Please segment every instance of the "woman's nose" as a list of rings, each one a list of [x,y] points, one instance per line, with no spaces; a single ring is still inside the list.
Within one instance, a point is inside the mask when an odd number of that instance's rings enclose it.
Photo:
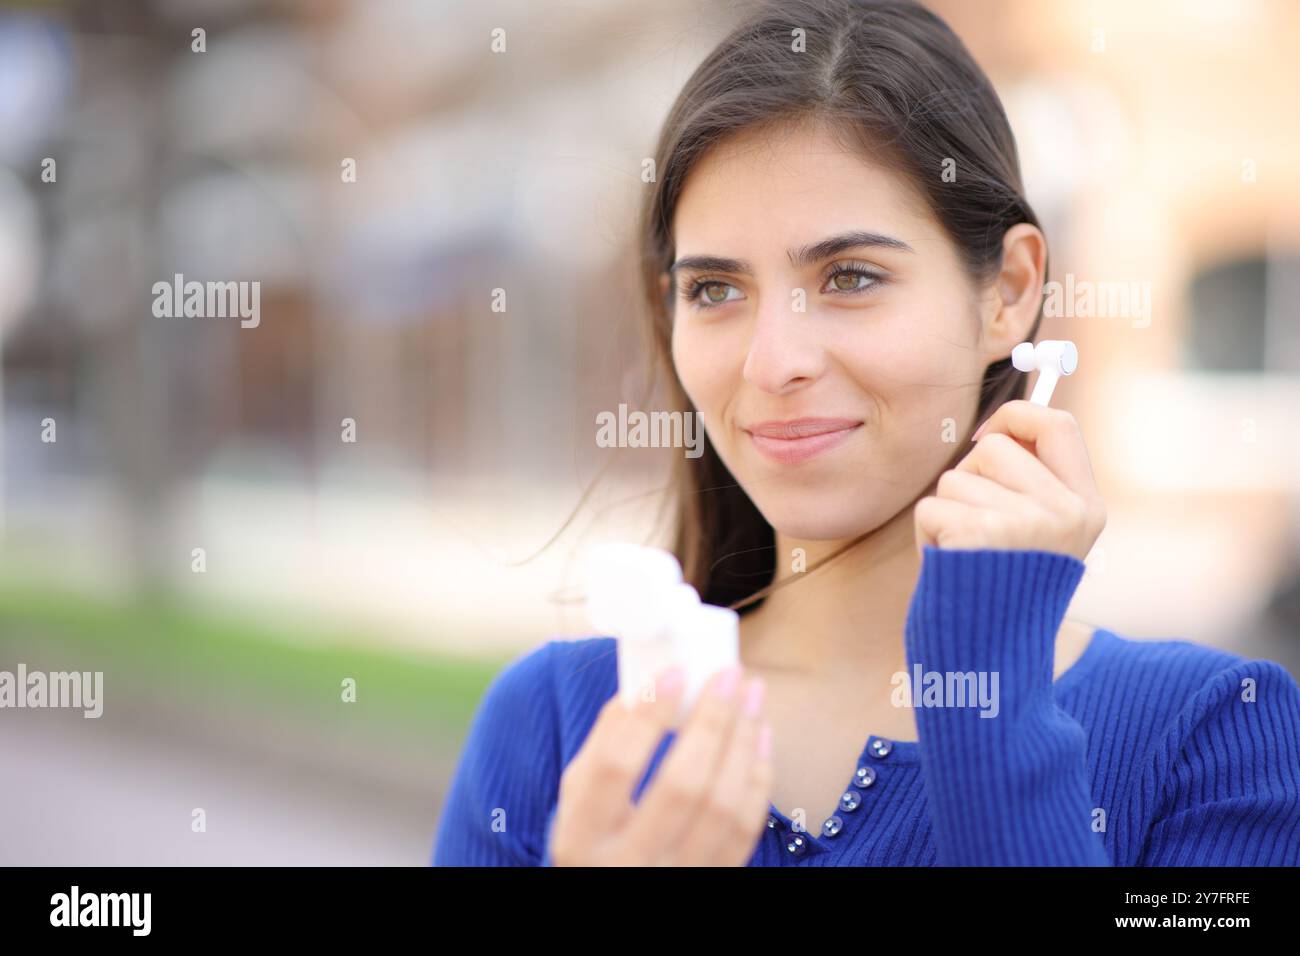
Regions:
[[[821,372],[824,361],[823,351],[815,336],[809,312],[795,311],[796,297],[791,295],[786,297],[767,297],[755,312],[749,348],[743,370],[745,380],[763,391],[779,394],[804,382],[814,380]]]

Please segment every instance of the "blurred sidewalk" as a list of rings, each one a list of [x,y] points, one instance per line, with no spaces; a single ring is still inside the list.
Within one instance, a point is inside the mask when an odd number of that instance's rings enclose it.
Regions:
[[[440,753],[376,754],[375,748],[246,720],[232,708],[218,715],[175,709],[157,711],[154,704],[110,699],[102,719],[84,719],[78,711],[6,711],[0,723],[0,744],[7,785],[0,788],[0,865],[128,866],[149,865],[427,865],[431,853],[436,817],[455,756],[449,749]],[[193,809],[206,811],[206,833],[191,832]]]

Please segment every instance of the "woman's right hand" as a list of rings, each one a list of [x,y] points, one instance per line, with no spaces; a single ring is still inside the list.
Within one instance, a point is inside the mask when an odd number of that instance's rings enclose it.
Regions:
[[[764,682],[757,675],[747,680],[742,667],[732,668],[730,694],[723,695],[726,671],[713,675],[686,719],[637,804],[632,804],[632,793],[677,711],[682,691],[681,670],[673,668],[656,678],[653,700],[638,699],[628,708],[616,693],[603,707],[583,746],[561,775],[557,810],[551,833],[551,858],[555,866],[744,866],[752,856],[767,819],[773,775],[770,753],[770,732],[763,707]]]

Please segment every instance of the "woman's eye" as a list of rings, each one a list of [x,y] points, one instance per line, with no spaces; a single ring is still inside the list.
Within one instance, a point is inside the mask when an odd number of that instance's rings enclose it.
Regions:
[[[712,308],[741,297],[738,289],[728,283],[717,281],[700,281],[693,284],[689,289],[686,297],[688,301],[695,302],[700,308]],[[736,292],[737,296],[731,296],[729,292]]]
[[[862,291],[870,287],[879,280],[879,276],[861,269],[851,268],[845,268],[837,271],[830,277],[828,291],[835,293],[850,293]]]
[[[744,298],[739,289],[725,281],[700,279],[690,284],[683,290],[683,299],[701,309],[711,309]],[[858,266],[840,266],[830,275],[822,292],[830,294],[854,294],[864,292],[885,280],[877,273]]]

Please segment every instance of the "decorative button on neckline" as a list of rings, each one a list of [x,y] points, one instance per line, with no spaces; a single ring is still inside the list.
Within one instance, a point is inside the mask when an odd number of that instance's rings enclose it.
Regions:
[[[875,781],[877,777],[876,771],[872,767],[863,765],[859,767],[855,773],[854,786],[863,789],[871,786]]]
[[[861,792],[875,785],[879,775],[874,767],[864,763],[856,768],[851,787],[842,793],[839,803],[840,813],[854,812],[863,805],[864,798]],[[785,832],[784,843],[786,850],[793,856],[801,856],[816,845],[810,836],[805,836],[805,831],[797,826],[790,830],[776,812],[769,811],[766,823],[768,829]],[[883,759],[893,751],[893,743],[886,738],[871,736],[866,750],[876,760]],[[824,838],[833,838],[844,830],[845,821],[837,812],[823,821],[820,835]]]

